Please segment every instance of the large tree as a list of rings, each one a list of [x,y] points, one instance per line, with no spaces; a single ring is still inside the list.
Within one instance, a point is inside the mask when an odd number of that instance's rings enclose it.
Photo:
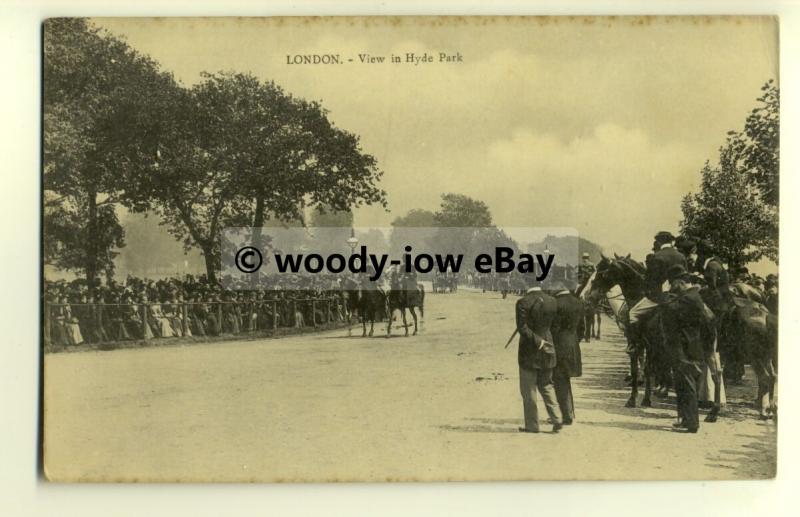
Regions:
[[[718,164],[706,163],[701,172],[702,178],[699,192],[686,195],[681,204],[683,215],[681,229],[686,234],[707,240],[711,244],[713,252],[735,267],[766,257],[778,262],[778,157],[779,95],[777,87],[770,81],[762,89],[764,93],[758,100],[759,105],[747,118],[743,132],[731,131],[724,146],[720,150]]]
[[[134,51],[126,43],[103,32],[83,19],[49,19],[44,24],[43,157],[44,220],[44,260],[58,268],[83,272],[92,289],[100,272],[113,273],[115,249],[124,245],[124,233],[114,210],[119,203],[131,204],[129,191],[144,163],[152,158],[151,128],[157,117],[160,98],[177,87],[171,76],[160,71],[152,60]]]
[[[159,160],[154,172],[145,184],[142,198],[151,200],[152,207],[161,214],[170,230],[188,248],[199,247],[204,254],[208,278],[214,282],[220,265],[219,234],[226,227],[252,226],[259,228],[269,219],[289,221],[301,219],[306,206],[325,205],[341,212],[364,203],[385,203],[385,193],[376,186],[381,174],[373,157],[361,151],[357,137],[332,125],[320,105],[292,98],[272,83],[264,83],[247,74],[204,74],[204,80],[184,95],[181,102],[174,105],[170,114],[177,122],[159,137]],[[252,238],[258,243],[262,237],[257,229]]]
[[[488,243],[494,243],[507,242],[505,234],[497,230],[492,223],[492,217],[488,207],[483,201],[477,200],[462,194],[446,193],[441,195],[442,201],[440,207],[434,214],[434,219],[438,228],[429,244],[430,248],[439,253],[464,254],[466,263],[471,263],[474,259],[475,254],[487,252],[486,247]]]

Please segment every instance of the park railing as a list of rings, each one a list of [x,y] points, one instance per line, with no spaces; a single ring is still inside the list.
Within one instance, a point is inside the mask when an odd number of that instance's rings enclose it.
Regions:
[[[282,298],[245,301],[110,303],[59,303],[45,302],[43,313],[43,338],[46,349],[56,349],[85,344],[108,344],[118,342],[185,337],[207,337],[273,333],[281,329],[307,330],[345,322],[347,318],[344,300],[339,296]]]

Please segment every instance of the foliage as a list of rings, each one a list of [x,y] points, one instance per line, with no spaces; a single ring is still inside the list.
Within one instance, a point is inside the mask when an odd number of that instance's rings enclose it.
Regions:
[[[765,93],[758,99],[761,104],[748,116],[743,133],[730,131],[726,143],[720,150],[718,165],[706,164],[701,172],[702,178],[699,192],[685,196],[681,205],[683,216],[681,227],[683,233],[707,241],[711,247],[710,251],[735,267],[766,257],[778,262],[778,155],[779,95],[777,87],[770,80],[762,89]]]
[[[118,203],[126,201],[127,194],[145,155],[152,149],[145,129],[152,120],[155,92],[172,88],[174,84],[171,76],[160,71],[152,60],[137,53],[124,42],[100,31],[82,19],[49,19],[44,25],[43,165],[45,261],[61,269],[82,270],[93,287],[98,271],[113,272],[114,249],[123,245],[123,232],[114,210]]]
[[[482,201],[473,199],[465,195],[452,193],[446,193],[442,195],[442,202],[439,209],[434,215],[437,226],[446,227],[486,227],[492,225],[492,217],[487,205]]]
[[[143,182],[142,199],[149,199],[155,210],[161,214],[172,233],[188,247],[199,246],[206,259],[208,277],[213,280],[219,267],[219,232],[227,227],[248,226],[261,227],[267,218],[289,221],[301,219],[305,206],[327,206],[336,211],[344,211],[364,203],[385,203],[385,193],[376,186],[381,174],[373,157],[361,151],[356,136],[334,127],[319,104],[294,99],[272,83],[263,83],[248,74],[204,74],[204,80],[182,96],[182,103],[176,103],[168,116],[177,123],[161,135],[159,141],[159,160],[153,173]],[[258,243],[261,239],[260,234],[253,237]]]

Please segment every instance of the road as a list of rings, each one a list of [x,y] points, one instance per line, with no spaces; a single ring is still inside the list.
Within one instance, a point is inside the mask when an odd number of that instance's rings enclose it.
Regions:
[[[574,380],[577,422],[560,433],[518,434],[522,419],[515,345],[502,349],[512,329],[515,298],[463,290],[455,294],[427,295],[425,326],[418,337],[364,338],[341,330],[285,338],[45,355],[45,470],[50,479],[81,481],[394,481],[564,479],[717,479],[769,477],[775,474],[776,424],[757,420],[750,404],[753,388],[729,389],[728,406],[719,422],[703,425],[696,436],[671,432],[674,397],[648,408],[623,408],[627,393],[623,380],[627,361],[620,332],[605,319],[603,340],[583,344],[584,376]]]

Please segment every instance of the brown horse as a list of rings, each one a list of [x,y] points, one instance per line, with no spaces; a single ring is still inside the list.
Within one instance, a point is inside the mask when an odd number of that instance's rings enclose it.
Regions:
[[[631,335],[628,329],[627,314],[617,315],[618,324],[623,328],[628,344],[627,349],[630,359],[631,393],[625,407],[636,407],[638,398],[639,372],[640,361],[644,363],[645,392],[641,405],[647,407],[651,406],[652,387],[655,380],[659,380],[662,387],[669,385],[670,372],[659,311],[655,311],[644,324],[641,339]],[[629,257],[617,257],[613,259],[602,256],[602,260],[596,265],[596,271],[588,298],[596,301],[613,287],[618,285],[621,290],[627,307],[632,307],[645,296],[644,283],[645,267]]]
[[[726,350],[733,350],[745,357],[758,378],[758,391],[756,399],[756,407],[762,420],[768,418],[770,413],[777,419],[777,409],[774,398],[777,375],[777,318],[758,302],[744,298],[734,297],[732,307],[724,313],[715,315],[720,321],[717,341],[724,359]],[[638,389],[638,365],[640,357],[644,356],[645,393],[642,406],[650,406],[652,380],[654,376],[660,376],[662,380],[668,380],[669,370],[667,355],[668,336],[664,336],[660,320],[660,311],[657,310],[644,324],[642,343],[631,342],[637,338],[626,334],[629,343],[628,350],[631,357],[631,395],[625,406],[635,407]],[[632,307],[644,295],[643,282],[645,270],[643,266],[629,257],[615,257],[615,259],[603,258],[597,267],[597,273],[592,286],[593,296],[603,294],[616,284],[620,286],[628,307]],[[715,422],[720,409],[722,371],[712,370],[711,375],[715,385],[714,406],[705,421]],[[623,313],[621,319],[623,330],[627,330],[627,319]]]
[[[384,315],[386,304],[386,294],[380,289],[376,283],[365,280],[360,283],[353,279],[348,278],[343,281],[342,287],[347,299],[346,304],[348,315],[348,335],[352,335],[352,318],[356,314],[363,324],[362,337],[367,336],[366,323],[370,321],[370,329],[368,335],[372,337],[374,330],[374,322],[381,319]]]
[[[414,323],[414,330],[413,335],[416,335],[418,331],[418,320],[415,308],[419,308],[420,312],[420,318],[424,318],[424,303],[425,291],[423,285],[417,282],[415,276],[406,274],[395,274],[391,276],[390,285],[390,289],[387,299],[388,314],[387,333],[387,338],[391,335],[392,319],[392,315],[395,310],[400,310],[406,337],[409,335],[406,314],[406,308],[411,313]]]
[[[720,350],[723,360],[729,356],[741,356],[751,367],[756,375],[758,385],[755,406],[761,419],[767,419],[771,415],[777,419],[777,406],[774,398],[777,376],[778,318],[769,312],[763,304],[748,298],[733,297],[733,306],[723,315],[720,332]]]

